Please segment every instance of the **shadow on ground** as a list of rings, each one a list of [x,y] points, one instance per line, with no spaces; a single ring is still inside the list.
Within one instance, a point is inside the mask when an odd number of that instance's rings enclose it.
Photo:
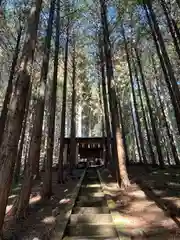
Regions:
[[[152,198],[148,193],[141,185],[137,180],[141,176],[142,182],[145,180],[144,177],[147,176],[147,172],[139,166],[135,168],[137,169],[132,168],[129,170],[129,174],[132,184],[127,191],[119,190],[116,185],[111,176],[107,170],[102,170],[101,175],[106,183],[104,191],[111,206],[111,211],[114,211],[117,215],[116,219],[119,231],[129,236],[133,239],[172,239],[180,239],[179,227],[178,222],[173,220],[164,209],[163,209],[157,204],[156,199]],[[163,188],[161,194],[166,194],[163,190],[167,190]]]
[[[30,201],[30,206],[27,218],[21,220],[9,219],[5,222],[4,227],[3,235],[4,239],[16,239],[20,240],[24,239],[29,240],[36,238],[43,239],[42,235],[43,236],[50,234],[50,232],[54,227],[56,223],[56,216],[61,215],[62,219],[66,219],[66,215],[69,210],[69,204],[71,201],[70,197],[71,197],[72,192],[76,185],[79,180],[79,178],[83,171],[77,171],[76,174],[77,176],[73,180],[69,179],[69,181],[62,185],[56,184],[57,174],[55,171],[53,174],[53,191],[54,195],[48,200],[42,200],[40,194],[41,189],[39,184],[34,186]],[[12,202],[10,197],[9,204]],[[16,191],[16,195],[19,193]]]
[[[163,210],[168,211],[171,216],[175,217],[180,218],[180,176],[179,169],[175,168],[168,168],[164,170],[158,169],[149,171],[148,174],[142,167],[141,169],[137,167],[131,167],[129,171],[131,178],[135,180],[139,185],[143,191],[146,191],[146,194],[150,197],[154,197],[154,198]],[[160,201],[162,202],[158,203],[158,199],[162,200]],[[141,175],[138,175],[139,172],[141,172]]]

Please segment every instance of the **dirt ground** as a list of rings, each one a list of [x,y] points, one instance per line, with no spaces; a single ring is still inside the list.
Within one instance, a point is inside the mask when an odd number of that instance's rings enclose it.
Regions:
[[[118,227],[122,232],[125,235],[137,240],[144,239],[153,239],[151,240],[162,239],[167,240],[180,239],[180,231],[178,223],[175,219],[170,216],[168,210],[160,207],[153,194],[149,194],[142,186],[139,181],[137,185],[137,179],[141,179],[142,182],[153,186],[155,190],[159,190],[157,186],[161,186],[161,190],[158,192],[159,194],[158,198],[162,200],[166,198],[169,201],[171,198],[172,205],[178,205],[180,201],[177,189],[173,191],[175,191],[176,195],[174,194],[170,196],[169,191],[171,191],[167,188],[167,184],[172,186],[173,178],[174,177],[170,177],[168,169],[162,173],[158,175],[158,171],[146,173],[143,168],[139,167],[133,167],[129,169],[129,174],[132,184],[130,188],[126,191],[120,190],[117,188],[117,184],[113,181],[112,177],[107,170],[101,170],[101,175],[103,179],[106,183],[105,191],[107,199],[112,200],[112,211],[118,212]],[[171,170],[173,176],[177,170]]]
[[[148,172],[148,174],[142,167],[141,170],[137,167],[132,167],[129,172],[131,176],[134,180],[139,182],[139,186],[144,189],[148,194],[148,190],[143,187],[147,185],[152,194],[156,197],[155,198],[160,200],[160,207],[166,211],[172,216],[179,226],[180,226],[180,169],[176,168],[169,168],[161,170],[162,169],[155,169]],[[139,170],[140,170],[142,174],[138,175]]]
[[[132,166],[128,170],[132,185],[127,191],[120,190],[107,169],[102,168],[100,172],[103,179],[106,184],[104,191],[108,200],[111,201],[111,211],[114,211],[118,213],[118,227],[123,234],[137,240],[146,239],[154,240],[158,239],[171,240],[180,240],[180,186],[179,169],[173,169],[173,168],[162,170],[156,169],[146,172],[144,168],[139,166]],[[82,172],[81,170],[76,172],[76,178],[72,180],[70,179],[65,185],[56,185],[56,172],[53,173],[53,190],[54,194],[50,200],[46,201],[42,201],[40,195],[40,188],[41,182],[36,182],[30,201],[30,210],[27,218],[17,222],[13,221],[7,216],[13,204],[13,202],[20,190],[20,186],[15,186],[10,196],[6,212],[8,212],[4,226],[4,238],[6,239],[31,240],[36,238],[41,239],[49,234],[54,227],[56,222],[56,216],[62,213],[65,209],[66,204],[71,200],[70,196],[78,181]]]
[[[54,227],[56,222],[56,216],[60,214],[65,209],[65,205],[71,200],[70,196],[72,192],[76,186],[78,182],[82,172],[81,170],[77,170],[74,174],[76,176],[72,179],[69,178],[65,184],[61,185],[57,184],[56,181],[57,177],[57,173],[53,171],[53,195],[50,200],[42,201],[40,194],[41,188],[41,182],[37,181],[33,188],[30,201],[30,209],[27,218],[17,221],[13,220],[7,216],[13,204],[13,202],[20,190],[20,186],[16,186],[12,191],[11,196],[10,194],[8,205],[6,211],[7,215],[6,216],[4,227],[4,236],[3,234],[4,239],[16,239],[21,240],[44,239],[44,237],[49,235],[51,231]]]

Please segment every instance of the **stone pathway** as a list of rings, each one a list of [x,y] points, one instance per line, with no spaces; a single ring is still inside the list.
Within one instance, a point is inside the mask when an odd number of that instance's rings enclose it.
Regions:
[[[96,170],[92,168],[93,169],[88,169],[84,179],[75,205],[72,212],[66,231],[66,233],[63,239],[65,240],[72,239],[77,240],[98,239],[109,240],[107,239],[115,240],[119,239],[117,235],[107,203],[103,193],[101,187]]]

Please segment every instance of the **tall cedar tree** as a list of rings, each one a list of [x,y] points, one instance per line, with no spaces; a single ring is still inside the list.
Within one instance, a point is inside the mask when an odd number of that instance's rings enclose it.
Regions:
[[[49,61],[50,50],[51,46],[52,28],[53,21],[54,15],[55,4],[55,0],[51,0],[48,23],[46,34],[45,44],[44,49],[42,66],[41,70],[40,87],[39,94],[35,108],[35,116],[33,124],[32,134],[29,149],[28,158],[28,162],[26,166],[24,181],[23,182],[21,192],[19,197],[19,201],[16,215],[18,218],[23,217],[26,215],[29,203],[29,200],[31,192],[33,181],[34,175],[36,178],[39,174],[39,161],[41,141],[42,131],[42,126],[44,113],[45,95],[46,84],[48,71]]]
[[[54,141],[55,121],[56,106],[57,86],[57,82],[58,66],[59,52],[59,48],[60,42],[59,44],[60,28],[60,4],[59,0],[57,0],[56,5],[56,32],[55,43],[54,64],[54,68],[53,77],[52,88],[50,97],[48,121],[48,130],[47,149],[45,163],[45,175],[43,181],[43,195],[44,199],[45,197],[49,198],[52,194],[52,169],[53,153]]]
[[[104,0],[100,0],[101,16],[101,22],[103,30],[104,45],[104,49],[106,64],[106,71],[108,83],[108,90],[110,106],[112,127],[113,137],[114,149],[116,153],[117,151],[117,159],[114,161],[117,161],[117,170],[120,178],[118,181],[120,184],[122,188],[127,188],[130,184],[126,167],[126,162],[124,149],[122,135],[120,130],[119,121],[119,117],[117,111],[117,101],[115,85],[113,74],[112,58],[111,53],[111,46],[109,37],[109,33],[107,17],[107,8],[106,4]]]
[[[75,164],[76,152],[76,139],[75,141],[76,133],[76,122],[75,124],[76,114],[75,112],[76,108],[76,45],[75,34],[73,37],[73,48],[72,65],[72,98],[71,115],[71,125],[70,142],[70,157],[69,155],[70,163],[70,173],[72,176],[72,171]]]
[[[65,124],[66,108],[66,104],[67,86],[68,66],[68,62],[69,44],[69,18],[68,20],[66,32],[66,39],[65,50],[64,67],[64,75],[63,92],[62,110],[61,115],[61,125],[60,142],[60,147],[58,163],[57,180],[58,183],[64,183],[63,170],[63,160],[64,148],[65,142],[64,144],[65,130]]]
[[[11,96],[13,85],[13,80],[15,72],[17,62],[19,54],[20,46],[20,42],[22,34],[22,26],[20,26],[20,29],[19,29],[17,38],[15,50],[12,62],[10,73],[8,84],[4,101],[3,103],[3,107],[1,112],[0,121],[0,146],[2,139],[4,130],[7,117],[8,110],[8,106]]]
[[[106,83],[105,71],[104,60],[104,56],[102,44],[102,41],[99,41],[99,51],[100,63],[100,67],[102,87],[103,102],[104,106],[104,114],[106,130],[107,138],[107,151],[108,149],[107,156],[108,162],[111,162],[112,160],[111,143],[111,132],[109,119],[108,102],[107,98]]]
[[[33,62],[33,58],[36,44],[38,24],[39,22],[39,17],[41,9],[42,0],[33,1],[32,7],[29,14],[27,31],[25,40],[23,48],[19,71],[17,74],[16,86],[13,91],[10,101],[9,106],[9,110],[7,116],[5,131],[3,136],[1,145],[0,150],[0,181],[1,185],[0,192],[0,229],[2,229],[7,202],[9,193],[11,186],[13,176],[13,172],[15,163],[15,157],[17,153],[18,143],[20,137],[22,124],[25,112],[26,100],[28,93],[30,82],[31,71]]]

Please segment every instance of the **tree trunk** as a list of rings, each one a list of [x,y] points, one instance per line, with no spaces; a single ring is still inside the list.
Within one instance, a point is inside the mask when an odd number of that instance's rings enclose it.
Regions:
[[[42,132],[42,128],[44,113],[44,108],[46,91],[47,85],[46,87],[47,78],[49,63],[49,58],[51,47],[52,30],[53,26],[55,4],[56,0],[51,0],[47,30],[46,31],[46,36],[44,49],[42,66],[41,71],[40,85],[39,94],[36,106],[35,108],[37,113],[34,123],[32,133],[32,138],[30,148],[30,158],[33,159],[33,171],[36,178],[39,178],[39,164],[40,152],[41,142]]]
[[[170,159],[169,153],[166,145],[165,147],[166,153],[168,165],[171,166],[172,165]]]
[[[153,97],[152,103],[154,111],[154,120],[156,121],[156,125],[157,131],[158,134],[161,139],[162,147],[163,145],[162,151],[163,157],[163,161],[165,164],[165,154],[164,156],[165,151],[164,150],[168,143],[166,135],[166,129],[164,127],[163,118],[162,120],[161,108],[160,110],[158,99],[156,95],[157,95],[156,92],[153,87],[151,83],[149,83],[149,90],[154,98]]]
[[[21,137],[18,149],[18,153],[17,153],[15,169],[14,174],[14,179],[15,183],[18,183],[20,175],[21,167],[21,161],[23,148],[25,136],[27,120],[28,115],[29,107],[30,100],[32,87],[32,82],[31,85],[29,89],[28,96],[26,102],[26,108],[25,113],[24,120],[21,133]]]
[[[130,81],[132,92],[133,99],[134,105],[136,116],[138,130],[139,134],[139,138],[141,147],[143,160],[145,164],[148,164],[146,156],[145,146],[143,133],[142,132],[141,124],[139,115],[138,110],[136,98],[134,87],[132,72],[130,60],[130,58],[129,56],[127,43],[123,26],[122,27],[122,33],[125,47],[126,57],[128,65],[130,80]]]
[[[108,103],[107,99],[106,82],[105,76],[104,61],[104,57],[102,45],[103,44],[99,43],[100,61],[100,67],[102,87],[103,102],[104,108],[105,122],[107,138],[107,156],[108,162],[112,162],[111,145],[111,132],[109,118]]]
[[[17,211],[16,216],[17,214],[17,218],[23,217],[26,215],[29,203],[29,200],[32,187],[33,183],[33,178],[38,176],[39,174],[39,161],[41,141],[42,131],[42,126],[44,113],[45,95],[45,91],[48,71],[49,61],[49,57],[51,44],[52,30],[52,25],[54,16],[55,0],[52,0],[49,12],[48,26],[47,27],[45,44],[41,71],[40,86],[39,94],[35,108],[35,116],[33,124],[32,134],[30,144],[28,158],[28,162],[26,168],[25,175],[23,183],[21,192],[19,198],[19,202]]]
[[[155,75],[156,82],[157,86],[156,84],[156,90],[160,106],[162,114],[163,114],[163,116],[166,128],[168,137],[169,137],[172,153],[176,164],[179,165],[179,159],[178,154],[176,148],[176,146],[173,135],[171,132],[170,128],[168,124],[167,119],[164,108],[163,103],[160,96],[160,91],[158,87],[160,87],[161,83],[159,83],[159,80],[161,79],[157,79],[157,71],[155,62],[153,56],[151,56],[152,63]],[[169,157],[168,155],[167,158]]]
[[[132,104],[133,104],[132,102],[130,108],[131,106],[131,112],[133,124],[135,136],[137,148],[139,157],[139,162],[142,163],[143,163],[141,155],[141,149],[139,145],[139,141],[136,127],[135,120],[134,118]]]
[[[104,119],[102,119],[102,131],[103,145],[102,159],[104,160],[104,164],[105,168],[108,168],[108,163],[109,161],[107,153],[108,152],[108,148],[106,139],[106,135],[105,128]]]
[[[129,158],[128,151],[128,147],[126,139],[125,129],[124,126],[124,122],[122,112],[121,100],[119,99],[118,103],[118,107],[119,111],[118,111],[120,116],[121,128],[123,139],[124,148],[125,152],[126,160],[126,164],[129,164]]]
[[[127,188],[130,184],[126,167],[126,163],[124,150],[123,141],[119,125],[119,117],[117,111],[117,101],[115,85],[113,74],[112,58],[111,53],[111,46],[109,36],[108,24],[107,19],[107,8],[106,4],[104,0],[100,0],[101,12],[101,22],[103,29],[104,44],[104,48],[106,64],[106,71],[108,83],[109,103],[110,103],[111,119],[112,125],[113,139],[115,154],[117,153],[117,159],[114,161],[117,161],[117,172],[120,177],[119,182],[123,188]]]
[[[169,14],[168,10],[166,6],[166,4],[164,0],[159,1],[161,2],[161,5],[163,9],[167,22],[168,27],[172,37],[173,41],[177,54],[180,60],[180,50],[178,41],[176,37],[175,32],[172,25],[173,24],[171,20],[171,18]]]
[[[176,2],[179,8],[180,8],[180,0],[176,0]]]
[[[159,48],[157,44],[156,43],[156,47],[158,54],[161,64],[163,71],[165,81],[166,81],[169,92],[169,93],[173,107],[174,111],[177,124],[178,131],[180,134],[180,110],[177,103],[176,98],[170,84],[168,76],[165,65],[164,64],[162,56],[161,56]],[[156,76],[157,76],[157,73],[155,61],[153,55],[151,55],[151,58],[154,71]]]
[[[13,84],[13,80],[16,66],[17,65],[17,61],[19,54],[20,42],[22,34],[22,28],[20,25],[20,27],[17,38],[15,50],[12,62],[10,74],[7,88],[5,98],[3,103],[3,107],[1,112],[0,121],[0,146],[2,139],[4,130],[7,117],[8,110],[8,106],[11,96]]]
[[[76,123],[75,121],[76,115],[75,111],[76,107],[76,52],[75,39],[73,39],[74,43],[73,44],[73,53],[72,66],[73,70],[72,75],[72,101],[71,118],[71,122],[70,145],[70,174],[72,175],[73,168],[75,164],[75,160],[76,154],[75,155],[76,149],[76,139],[75,141],[76,133]]]
[[[104,160],[104,164],[105,168],[108,168],[108,164],[109,160],[108,158],[109,154],[108,153],[109,149],[108,145],[108,141],[106,141],[107,137],[107,133],[105,129],[105,123],[107,115],[105,118],[105,111],[103,101],[102,81],[102,77],[101,75],[105,76],[104,69],[104,64],[102,67],[103,68],[101,72],[101,53],[99,56],[99,58],[97,58],[97,71],[100,73],[103,71],[103,73],[104,74],[99,74],[98,81],[98,88],[99,102],[102,115],[101,121],[102,123],[102,137],[103,141],[102,142],[102,146],[103,150],[101,156],[102,154],[101,158]],[[101,46],[99,43],[99,52],[100,52],[100,48]],[[107,98],[106,101],[107,103]],[[103,61],[103,58],[102,59]],[[105,90],[106,92],[106,89]]]
[[[69,18],[68,20],[68,24],[66,32],[66,40],[65,51],[64,68],[64,75],[63,92],[63,100],[62,104],[61,121],[61,125],[60,142],[60,149],[59,153],[58,166],[57,179],[58,183],[64,183],[63,170],[63,160],[64,146],[65,126],[66,108],[66,104],[67,86],[68,66],[68,62],[69,44]]]
[[[34,2],[29,15],[27,32],[22,54],[21,62],[19,71],[17,75],[17,80],[15,89],[13,91],[9,105],[9,110],[7,116],[6,125],[0,149],[0,181],[1,185],[0,192],[0,229],[2,228],[5,212],[7,202],[9,193],[11,186],[13,176],[13,172],[15,163],[15,157],[17,153],[18,143],[20,136],[22,124],[24,116],[26,103],[26,99],[28,94],[30,79],[32,65],[35,47],[36,43],[37,31],[39,20],[39,16],[41,8],[42,0],[38,0]]]
[[[153,116],[153,112],[152,110],[150,101],[148,93],[145,82],[145,80],[142,68],[141,61],[139,56],[138,49],[135,47],[134,47],[136,55],[138,65],[141,77],[142,83],[142,84],[144,91],[146,99],[149,112],[149,114],[151,122],[152,129],[155,141],[158,157],[159,163],[161,168],[165,167],[164,166],[163,157],[162,153],[161,148],[159,137],[156,128],[155,121]]]
[[[152,4],[150,0],[148,0],[146,1],[147,5],[144,3],[144,9],[145,9],[148,20],[148,22],[152,32],[154,32],[155,36],[157,36],[157,39],[159,43],[159,46],[161,50],[162,54],[167,70],[172,87],[173,90],[177,100],[178,106],[180,105],[180,93],[179,89],[174,73],[170,60],[168,54],[166,50],[165,44],[160,30],[158,22],[157,22],[155,14],[152,8]],[[149,9],[149,14],[148,12]],[[147,7],[148,5],[148,9]]]
[[[157,85],[156,88],[156,89],[159,102],[161,110],[163,117],[164,122],[166,129],[168,137],[170,141],[170,144],[172,152],[176,165],[180,165],[180,163],[178,155],[175,144],[174,140],[173,135],[172,135],[170,130],[169,127],[166,117],[166,116],[163,105],[160,95],[159,89]]]
[[[152,144],[149,131],[147,122],[146,117],[144,106],[143,102],[141,89],[140,85],[139,78],[137,71],[137,69],[133,60],[134,69],[136,78],[136,80],[138,88],[139,95],[140,101],[143,117],[144,122],[147,136],[149,151],[150,149],[150,155],[152,158],[152,163],[155,167],[156,163],[156,160],[152,145]]]
[[[134,85],[132,79],[130,80],[131,84],[131,87],[133,99],[134,106],[136,118],[138,131],[139,134],[138,134],[140,142],[140,146],[142,151],[142,155],[143,161],[146,165],[148,164],[146,156],[145,146],[143,133],[142,131],[140,119],[137,105],[136,97],[134,89]]]
[[[57,8],[56,11],[56,36],[55,43],[54,64],[54,69],[53,78],[52,89],[51,94],[49,99],[50,101],[49,109],[48,124],[48,131],[47,146],[47,150],[46,154],[47,156],[45,160],[45,175],[43,181],[43,197],[45,197],[49,198],[52,194],[52,170],[53,154],[54,142],[55,122],[56,105],[57,87],[57,79],[58,69],[59,49],[59,45],[60,25],[60,3],[58,0],[56,3]]]
[[[179,90],[177,84],[177,82],[172,81],[172,79],[174,80],[173,76],[171,76],[171,72],[168,76],[168,71],[166,68],[165,64],[164,59],[161,54],[160,50],[161,44],[162,43],[165,49],[163,38],[162,40],[159,47],[158,41],[157,43],[156,33],[153,26],[152,21],[150,17],[147,9],[145,4],[144,3],[144,8],[146,12],[146,17],[147,15],[148,22],[151,29],[152,34],[156,48],[158,56],[160,60],[161,66],[163,70],[164,78],[167,84],[171,99],[175,113],[178,128],[179,134],[180,132],[180,120],[179,122],[180,116],[180,109],[179,102],[177,97],[179,96]],[[161,38],[162,38],[161,33],[159,29],[160,37]],[[167,56],[166,48],[164,52],[166,53]],[[162,53],[163,55],[163,51],[162,49]]]
[[[178,40],[180,44],[180,32],[176,22],[172,16],[171,18],[173,24],[174,28],[174,29],[176,33],[176,35],[178,39]]]
[[[108,155],[105,153],[108,152],[108,148],[106,140],[105,123],[104,125],[105,119],[104,117],[105,113],[104,115],[104,110],[102,100],[102,96],[103,98],[101,91],[101,79],[97,79],[99,80],[98,83],[98,88],[99,98],[99,102],[102,113],[102,120],[101,118],[102,124],[102,137],[103,141],[102,142],[102,146],[103,150],[101,155],[102,155],[101,157],[104,161],[104,165],[106,169],[108,166]],[[97,65],[97,70],[99,70],[98,66]]]

